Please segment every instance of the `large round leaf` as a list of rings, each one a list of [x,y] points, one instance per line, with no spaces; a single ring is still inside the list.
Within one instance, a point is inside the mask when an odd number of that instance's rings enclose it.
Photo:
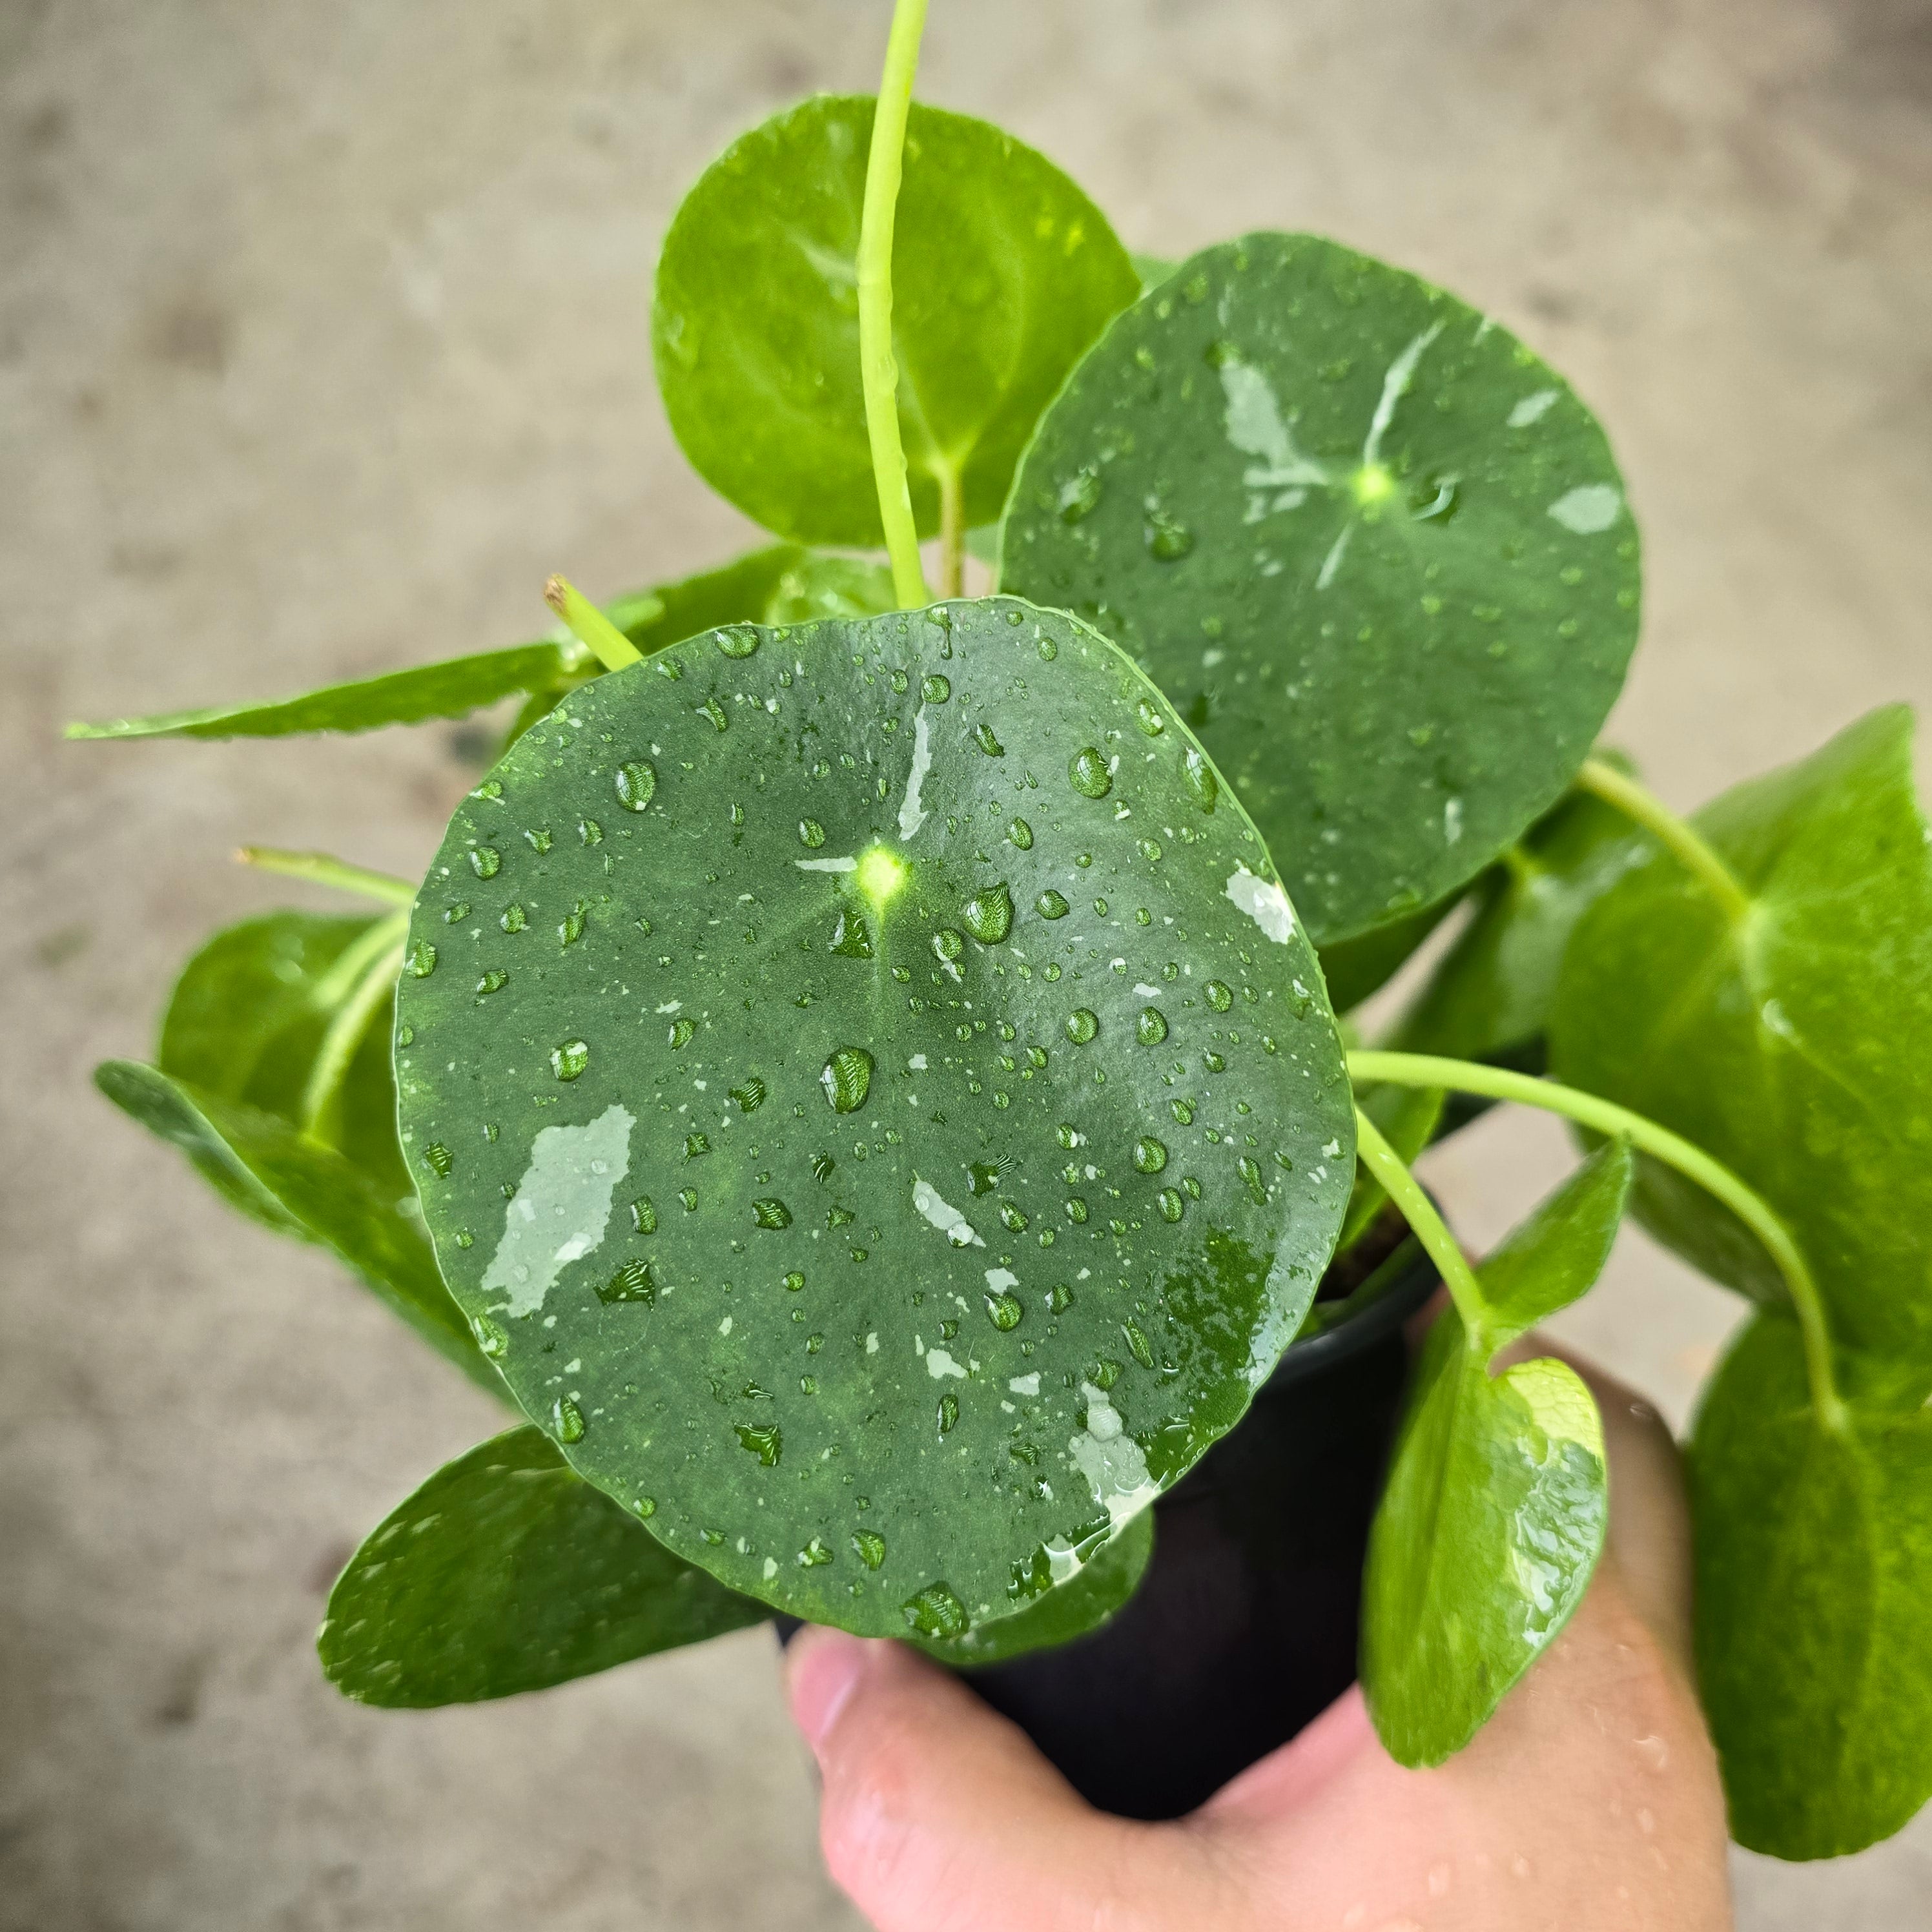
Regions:
[[[1118,319],[1049,410],[1024,461],[1004,524],[1001,584],[1008,590],[1086,616],[1136,656],[1196,727],[1256,818],[1312,936],[1325,945],[1430,903],[1474,874],[1555,801],[1581,762],[1618,690],[1637,631],[1638,545],[1614,461],[1597,424],[1558,375],[1489,319],[1418,278],[1315,237],[1260,234],[1204,250]]]
[[[870,620],[711,633],[582,688],[515,747],[458,814],[418,901],[418,924],[445,950],[428,976],[406,976],[398,1040],[403,1130],[445,1273],[527,1411],[552,1429],[576,1467],[722,1581],[809,1618],[866,1632],[948,1635],[1026,1602],[1152,1499],[1237,1420],[1304,1316],[1342,1217],[1353,1163],[1348,1088],[1317,968],[1253,826],[1154,690],[1110,644],[1065,615],[1000,598]],[[467,922],[445,925],[445,900],[472,904]]]
[[[672,222],[658,267],[652,330],[658,380],[671,426],[692,464],[712,486],[766,527],[804,542],[877,545],[882,535],[860,384],[855,260],[874,104],[869,98],[816,97],[742,136],[699,180]],[[998,516],[1022,449],[1066,374],[1139,286],[1131,261],[1096,208],[1046,158],[988,123],[914,104],[908,123],[892,258],[894,343],[912,503],[922,533],[939,528],[940,478],[958,488],[967,522],[987,523]]]

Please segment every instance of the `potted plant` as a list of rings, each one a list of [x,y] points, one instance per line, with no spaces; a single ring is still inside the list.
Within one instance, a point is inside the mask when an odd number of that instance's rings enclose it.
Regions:
[[[752,130],[700,178],[666,238],[651,328],[665,408],[695,468],[776,539],[746,558],[598,608],[556,579],[550,638],[286,700],[74,728],[95,738],[358,730],[522,701],[499,758],[463,802],[419,885],[310,854],[244,855],[373,903],[356,915],[270,914],[216,934],[182,975],[152,1065],[110,1062],[99,1084],[256,1220],[332,1249],[430,1344],[524,1418],[432,1477],[373,1532],[337,1582],[319,1643],[330,1678],[368,1703],[416,1707],[528,1690],[777,1615],[919,1642],[1018,1714],[1102,1802],[1151,1815],[1181,1808],[1310,1716],[1359,1668],[1379,1734],[1403,1763],[1437,1763],[1465,1744],[1563,1625],[1602,1550],[1607,1501],[1600,1420],[1564,1364],[1499,1353],[1594,1282],[1625,1211],[1757,1309],[1706,1390],[1690,1444],[1700,1684],[1741,1841],[1792,1858],[1845,1852],[1897,1830],[1932,1791],[1932,1282],[1928,1276],[1932,874],[1902,709],[1882,710],[1685,821],[1595,744],[1637,638],[1640,544],[1608,442],[1569,385],[1503,328],[1420,278],[1311,236],[1250,234],[1171,265],[1134,261],[1071,181],[994,127],[910,102],[923,4],[900,0],[878,99],[816,98]],[[1562,1113],[1584,1142],[1575,1174],[1479,1267],[1466,1262],[1407,1165],[1430,1140],[1497,1102]],[[1088,1755],[1065,1717],[1127,1646],[1153,1700],[1134,1721],[1198,1731],[1214,1684],[1287,1686],[1161,1783]],[[1376,1048],[1346,1017],[1442,927],[1417,993]],[[1406,1370],[1398,1323],[1441,1280],[1450,1304]],[[1189,1582],[1212,1571],[1244,1612],[1217,1630]],[[997,590],[965,596],[968,554],[992,563]]]

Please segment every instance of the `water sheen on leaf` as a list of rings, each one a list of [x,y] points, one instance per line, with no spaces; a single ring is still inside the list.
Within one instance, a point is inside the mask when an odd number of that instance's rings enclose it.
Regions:
[[[326,1675],[346,1696],[378,1707],[426,1708],[488,1700],[537,1690],[764,1621],[769,1612],[677,1558],[609,1498],[580,1479],[542,1431],[528,1424],[483,1443],[436,1472],[365,1539],[334,1586],[317,1643]]]
[[[817,96],[742,136],[699,180],[673,220],[658,267],[652,328],[658,378],[673,430],[694,466],[712,486],[767,529],[806,542],[866,546],[882,541],[860,380],[856,256],[873,104],[870,98]],[[1045,158],[987,122],[914,104],[908,125],[892,261],[894,345],[912,506],[922,534],[939,529],[940,473],[957,478],[967,524],[988,523],[999,514],[1022,448],[1067,371],[1139,286],[1130,259],[1093,203]]]
[[[418,902],[417,926],[450,949],[434,976],[404,984],[398,1057],[404,1132],[440,1256],[459,1301],[506,1334],[501,1366],[529,1413],[554,1426],[578,1471],[625,1503],[653,1498],[652,1532],[724,1582],[802,1616],[869,1634],[952,1635],[1049,1588],[1056,1556],[1131,1519],[1236,1421],[1304,1316],[1340,1224],[1354,1162],[1348,1082],[1313,957],[1246,816],[1226,796],[1210,813],[1187,770],[1198,750],[1178,723],[1150,738],[1136,710],[1162,701],[1112,645],[1064,615],[1003,599],[761,633],[749,656],[706,635],[585,687],[512,751],[457,814]],[[657,773],[646,812],[608,813],[601,844],[533,849],[518,832],[598,808],[623,764],[643,758]],[[1003,884],[1013,912],[1000,937],[969,937],[964,905]],[[1093,746],[1115,767],[1099,800],[1068,782],[1070,757]],[[654,1298],[605,1300],[598,1289],[633,1260],[647,1267]],[[1157,1117],[1167,1160],[1148,1174],[1135,1154]],[[482,896],[469,854],[485,847],[502,856]],[[1138,1022],[1152,1006],[1168,1030],[1150,1046]],[[1072,909],[1051,921],[1035,909],[1050,888]],[[476,914],[452,928],[443,902],[475,900]],[[562,945],[556,926],[581,907],[581,936]],[[507,902],[527,909],[514,934],[494,916]],[[487,998],[470,990],[491,968],[508,980]]]
[[[1843,1434],[1823,1430],[1810,1404],[1797,1324],[1781,1314],[1767,1312],[1744,1328],[1704,1396],[1688,1460],[1694,1528],[1696,1645],[1700,1692],[1720,1758],[1733,1836],[1749,1848],[1791,1860],[1836,1856],[1861,1850],[1902,1828],[1932,1794],[1932,1416],[1924,1406],[1932,1376],[1898,1364],[1840,1356],[1850,1416]]]
[[[1312,936],[1326,946],[1432,903],[1476,874],[1556,800],[1580,764],[1619,688],[1637,632],[1637,538],[1604,436],[1565,382],[1502,328],[1423,280],[1316,237],[1256,233],[1196,255],[1113,323],[1048,411],[1023,461],[1003,526],[1002,586],[1089,618],[1138,659],[1195,727],[1267,836]]]
[[[1131,1600],[1152,1558],[1156,1531],[1156,1511],[1143,1510],[1085,1558],[1072,1574],[1015,1612],[973,1628],[954,1640],[914,1639],[928,1654],[955,1669],[993,1664],[1034,1651],[1056,1647],[1101,1629]],[[1078,1552],[1062,1552],[1062,1563],[1070,1566]]]
[[[1799,1244],[1828,1306],[1833,1334],[1846,1345],[1932,1360],[1932,854],[1912,783],[1910,711],[1900,705],[1874,712],[1801,762],[1733,788],[1691,821],[1738,878],[1750,905],[1734,922],[1706,886],[1654,845],[1583,918],[1566,956],[1550,1028],[1552,1066],[1559,1078],[1651,1117],[1707,1150],[1766,1198]],[[1755,1238],[1700,1189],[1645,1162],[1634,1204],[1648,1229],[1713,1276],[1771,1305],[1784,1306],[1786,1291]]]
[[[1522,1362],[1492,1378],[1490,1365],[1496,1351],[1588,1289],[1607,1258],[1630,1180],[1628,1149],[1617,1142],[1593,1156],[1496,1250],[1478,1272],[1489,1310],[1482,1334],[1472,1336],[1453,1307],[1430,1330],[1408,1396],[1386,1486],[1372,1528],[1364,1584],[1361,1666],[1368,1706],[1384,1744],[1400,1763],[1436,1765],[1464,1746],[1560,1630],[1581,1598],[1604,1544],[1608,1504],[1600,1420],[1588,1389],[1568,1366],[1551,1358]]]

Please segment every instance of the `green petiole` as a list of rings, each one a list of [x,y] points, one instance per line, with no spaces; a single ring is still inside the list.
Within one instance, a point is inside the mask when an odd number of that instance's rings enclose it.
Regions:
[[[560,575],[552,575],[545,584],[544,597],[572,633],[598,658],[606,669],[613,671],[640,661],[642,654],[601,610]]]
[[[856,264],[862,381],[866,423],[884,534],[898,602],[902,608],[914,608],[929,602],[910,502],[898,408],[898,371],[892,340],[892,262],[896,208],[901,178],[906,124],[926,10],[926,0],[897,0],[877,101],[868,161]]]
[[[1802,1334],[1813,1402],[1824,1427],[1842,1432],[1848,1420],[1845,1404],[1836,1387],[1830,1336],[1821,1295],[1802,1252],[1770,1205],[1732,1172],[1689,1141],[1616,1103],[1553,1082],[1473,1063],[1426,1055],[1362,1050],[1346,1055],[1352,1081],[1450,1089],[1500,1100],[1517,1102],[1562,1115],[1598,1132],[1627,1136],[1634,1147],[1685,1175],[1730,1210],[1758,1238],[1785,1281]],[[1378,1172],[1384,1190],[1405,1205]],[[1424,1229],[1412,1220],[1420,1238]]]
[[[388,904],[406,908],[413,902],[416,889],[403,880],[350,864],[322,853],[248,846],[237,849],[236,861],[268,872],[299,879],[370,898]]]
[[[311,1138],[321,1139],[320,1125],[363,1039],[375,1010],[393,987],[403,962],[410,914],[405,909],[374,924],[338,962],[334,973],[317,992],[325,1002],[338,996],[337,985],[360,972],[326,1029],[304,1090],[302,1109],[302,1131]]]
[[[1589,759],[1580,768],[1576,784],[1619,810],[1653,836],[1708,889],[1734,923],[1745,916],[1751,906],[1749,895],[1718,854],[1691,826],[1636,781],[1601,760]]]
[[[1356,1118],[1358,1155],[1390,1201],[1394,1202],[1437,1268],[1472,1342],[1483,1333],[1487,1309],[1478,1280],[1461,1248],[1410,1170],[1367,1115],[1358,1107]]]

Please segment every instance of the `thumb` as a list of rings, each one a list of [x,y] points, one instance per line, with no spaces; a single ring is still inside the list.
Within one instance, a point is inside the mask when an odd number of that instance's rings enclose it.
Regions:
[[[820,1840],[831,1875],[880,1932],[1066,1932],[1066,1928],[1160,1922],[1150,1891],[1169,1892],[1175,1850],[1168,1834],[1104,1815],[1088,1807],[1020,1731],[953,1678],[904,1645],[813,1628],[800,1633],[788,1653],[788,1689],[793,1714],[817,1758],[823,1778]]]

